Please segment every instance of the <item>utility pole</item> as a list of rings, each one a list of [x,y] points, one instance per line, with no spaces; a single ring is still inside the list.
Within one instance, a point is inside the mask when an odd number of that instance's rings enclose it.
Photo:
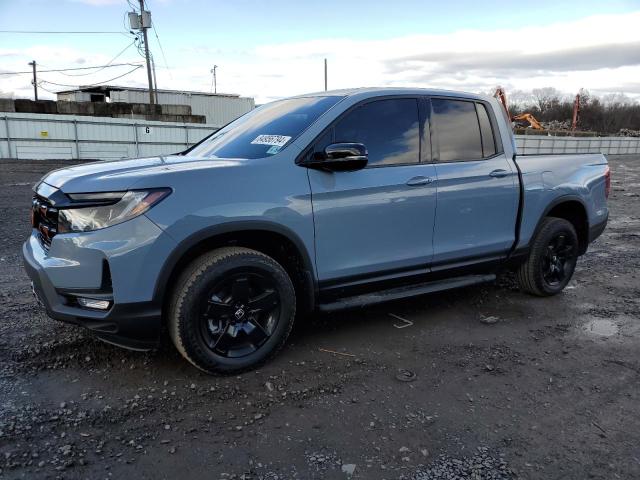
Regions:
[[[327,60],[325,57],[324,62],[324,89],[326,92],[328,88],[327,69]]]
[[[218,67],[219,66],[215,65],[214,66],[210,71],[212,74],[212,86],[210,90],[210,92],[213,91],[213,93],[217,93],[217,82],[216,71]]]
[[[147,14],[145,14],[144,5],[144,0],[139,0],[141,16],[141,20],[140,24],[143,34],[143,38],[144,44],[147,70],[149,90],[149,102],[152,106],[154,103],[153,85],[151,65],[147,31],[150,25],[150,12]]]
[[[159,103],[158,96],[158,89],[156,73],[155,61],[154,60],[152,55],[151,58],[153,70],[153,79],[154,89],[155,93],[154,94],[156,103]]]
[[[36,72],[36,62],[34,59],[33,61],[28,63],[31,65],[33,69],[33,75],[32,84],[34,88],[34,97],[35,101],[38,101],[37,81]]]

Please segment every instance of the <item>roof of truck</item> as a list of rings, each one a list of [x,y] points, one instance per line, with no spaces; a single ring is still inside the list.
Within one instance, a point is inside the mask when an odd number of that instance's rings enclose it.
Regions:
[[[491,98],[490,96],[476,93],[439,89],[401,87],[361,87],[355,88],[331,90],[298,95],[298,97],[319,96],[354,96],[369,97],[391,95],[418,95],[441,96],[462,96],[472,98],[487,100]]]

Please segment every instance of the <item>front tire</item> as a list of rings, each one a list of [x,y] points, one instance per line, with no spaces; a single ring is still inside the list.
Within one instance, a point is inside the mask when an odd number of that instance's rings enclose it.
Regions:
[[[564,219],[552,217],[546,217],[532,242],[529,256],[526,262],[520,267],[517,273],[517,277],[521,290],[537,296],[549,296],[554,295],[562,291],[571,279],[576,265],[579,246],[578,239],[575,229],[571,223]]]
[[[169,311],[169,331],[174,344],[180,353],[196,367],[208,373],[228,373],[242,371],[259,365],[277,353],[283,346],[294,324],[296,301],[294,288],[288,274],[274,259],[255,250],[237,247],[224,247],[206,254],[193,261],[181,275],[172,296]]]

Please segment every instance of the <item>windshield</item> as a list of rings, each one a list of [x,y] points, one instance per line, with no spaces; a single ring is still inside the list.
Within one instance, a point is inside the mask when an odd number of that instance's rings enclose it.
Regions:
[[[219,158],[241,158],[252,159],[266,157],[276,154],[284,148],[321,115],[338,102],[343,97],[329,96],[327,97],[309,97],[286,99],[266,104],[239,118],[217,132],[201,144],[193,148],[188,154],[196,156]]]

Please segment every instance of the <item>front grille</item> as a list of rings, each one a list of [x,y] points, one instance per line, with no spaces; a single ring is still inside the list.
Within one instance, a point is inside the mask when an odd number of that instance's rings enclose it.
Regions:
[[[58,230],[58,209],[52,206],[50,202],[46,199],[36,195],[33,199],[32,204],[32,209],[31,213],[32,217],[32,226],[38,230],[39,238],[43,246],[47,249],[50,247],[52,239],[56,234]]]

